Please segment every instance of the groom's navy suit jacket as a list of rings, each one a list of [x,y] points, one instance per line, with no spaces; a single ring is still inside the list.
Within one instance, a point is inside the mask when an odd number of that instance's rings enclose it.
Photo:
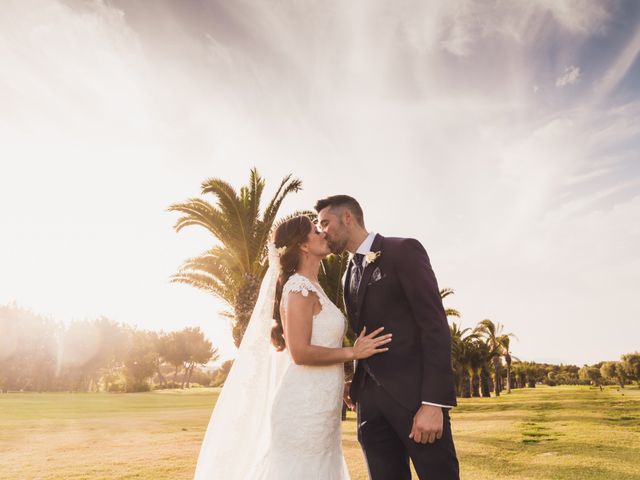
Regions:
[[[402,405],[412,411],[417,411],[423,401],[455,407],[456,399],[451,360],[451,337],[437,282],[426,251],[418,240],[407,238],[386,238],[377,234],[371,247],[372,252],[381,251],[379,258],[365,266],[359,288],[357,306],[350,302],[349,286],[353,263],[349,262],[344,284],[344,297],[351,328],[359,335],[365,325],[369,333],[380,327],[385,326],[383,334],[392,332],[393,336],[388,351],[358,362],[350,390],[352,400],[357,402],[367,374],[365,368],[386,391]]]

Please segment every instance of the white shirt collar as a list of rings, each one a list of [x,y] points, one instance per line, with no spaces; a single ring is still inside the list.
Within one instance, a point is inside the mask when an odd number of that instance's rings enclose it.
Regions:
[[[376,233],[374,232],[369,232],[368,236],[365,239],[361,244],[355,252],[361,254],[365,255],[372,250],[371,249],[371,248],[376,235]]]

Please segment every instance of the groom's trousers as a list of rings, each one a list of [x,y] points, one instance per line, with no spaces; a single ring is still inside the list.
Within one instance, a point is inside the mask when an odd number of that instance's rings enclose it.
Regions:
[[[444,425],[442,438],[431,444],[415,443],[409,436],[412,428],[415,412],[410,411],[397,402],[390,394],[369,375],[365,375],[364,385],[357,404],[358,439],[363,448],[371,480],[411,480],[411,473],[409,465],[409,457],[412,462],[420,480],[459,480],[459,467],[452,436],[448,409],[443,409]]]

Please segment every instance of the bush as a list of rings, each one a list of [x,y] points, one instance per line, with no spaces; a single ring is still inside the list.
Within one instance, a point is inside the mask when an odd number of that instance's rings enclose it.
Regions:
[[[107,389],[108,392],[117,393],[121,393],[125,391],[125,386],[124,384],[119,382],[110,383]]]
[[[147,392],[151,390],[151,386],[146,382],[142,383],[133,383],[127,384],[125,392],[129,393],[144,392]]]

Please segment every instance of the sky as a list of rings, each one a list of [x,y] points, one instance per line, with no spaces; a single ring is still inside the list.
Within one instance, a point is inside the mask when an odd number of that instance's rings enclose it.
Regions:
[[[385,235],[417,237],[427,248],[440,286],[456,290],[444,305],[460,310],[463,328],[488,317],[516,335],[512,353],[521,360],[580,364],[619,359],[620,354],[640,350],[640,157],[640,3],[630,0],[429,1],[331,0],[316,1],[134,0],[100,1],[4,0],[0,22],[0,304],[12,302],[65,322],[102,316],[141,328],[166,331],[199,325],[226,359],[235,355],[228,320],[218,314],[226,307],[207,293],[168,282],[183,261],[217,244],[214,238],[196,228],[174,232],[175,214],[167,212],[168,205],[199,195],[202,181],[213,176],[242,187],[254,165],[267,182],[266,199],[289,172],[303,181],[303,191],[288,197],[281,214],[312,207],[318,197],[345,192],[361,201],[368,229]]]

